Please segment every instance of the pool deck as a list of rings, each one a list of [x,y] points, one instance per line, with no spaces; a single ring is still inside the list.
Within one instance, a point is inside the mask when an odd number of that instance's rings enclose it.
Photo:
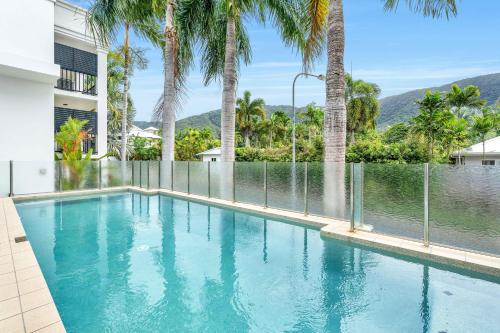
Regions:
[[[49,332],[53,333],[66,332],[56,307],[35,256],[29,241],[16,242],[16,238],[26,236],[12,199],[3,197],[0,201],[0,332],[8,332],[12,333],[23,332]]]
[[[86,190],[56,193],[46,193],[17,196],[13,198],[0,198],[0,332],[65,332],[65,329],[28,239],[23,241],[26,235],[14,203],[31,200],[56,199],[55,198],[130,191],[150,195],[163,194],[192,201],[209,204],[248,213],[263,215],[272,218],[281,219],[320,229],[321,237],[337,239],[432,261],[496,276],[500,276],[500,257],[492,256],[435,245],[425,246],[420,242],[361,230],[349,231],[349,223],[345,221],[260,206],[161,189],[150,190],[128,186],[97,190]]]

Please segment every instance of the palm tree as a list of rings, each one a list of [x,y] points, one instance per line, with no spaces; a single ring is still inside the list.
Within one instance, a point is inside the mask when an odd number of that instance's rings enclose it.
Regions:
[[[129,37],[130,30],[134,30],[137,35],[144,37],[158,44],[158,29],[155,23],[150,6],[146,1],[130,0],[96,0],[93,5],[89,8],[86,19],[90,31],[94,38],[102,44],[107,46],[116,39],[116,34],[118,30],[123,29],[123,43],[120,50],[123,54],[123,90],[122,111],[121,136],[121,149],[120,156],[121,160],[125,161],[127,157],[127,118],[129,90],[129,80],[131,60],[131,53]]]
[[[345,97],[347,105],[347,129],[351,135],[351,144],[355,143],[355,133],[361,131],[375,128],[375,120],[380,112],[380,107],[378,99],[381,91],[379,87],[375,84],[366,82],[362,80],[354,80],[348,73],[345,77],[346,87]]]
[[[446,109],[446,104],[441,92],[432,92],[428,90],[423,99],[417,101],[419,108],[419,115],[413,118],[414,124],[414,130],[417,134],[421,134],[425,136],[427,142],[428,160],[430,163],[433,159],[434,144],[436,139],[442,132],[445,127],[445,124],[454,116],[450,111]]]
[[[313,59],[321,54],[322,44],[326,33],[327,40],[326,47],[327,51],[326,96],[324,122],[324,162],[345,162],[346,124],[346,113],[344,63],[345,30],[344,25],[343,0],[304,0],[307,6],[305,17],[307,21],[307,39],[304,44],[303,53],[304,64],[307,68]],[[405,2],[413,11],[421,13],[425,16],[439,17],[443,15],[447,16],[456,15],[456,0],[405,0]],[[400,0],[384,0],[386,10],[394,10],[398,7]]]
[[[260,98],[251,101],[251,95],[250,91],[244,91],[244,98],[238,98],[236,102],[238,106],[236,109],[236,120],[239,128],[243,135],[246,147],[250,147],[250,138],[255,128],[256,121],[265,119],[266,117],[265,104],[264,100]]]
[[[497,124],[496,123],[496,119],[497,115],[493,112],[491,108],[482,108],[480,114],[472,116],[472,133],[476,136],[481,140],[483,147],[482,158],[483,163],[485,159],[485,142],[486,136],[496,129]]]
[[[475,110],[479,109],[484,106],[487,102],[480,98],[480,91],[478,87],[470,85],[462,89],[456,84],[453,84],[450,91],[446,95],[446,101],[448,105],[458,118],[466,118],[468,110]]]
[[[107,68],[107,104],[108,114],[107,116],[108,152],[116,156],[120,156],[121,146],[121,141],[120,137],[122,126],[122,109],[123,93],[122,89],[124,77],[124,62],[123,49],[121,48],[114,51],[108,51]],[[129,77],[133,76],[134,69],[146,69],[148,62],[142,48],[130,48],[130,56]],[[128,99],[128,105],[126,114],[127,120],[127,128],[131,128],[135,114],[135,110],[131,96],[129,94]],[[130,150],[128,143],[127,145],[127,155]]]
[[[323,111],[313,103],[308,104],[305,112],[300,113],[298,117],[306,127],[308,132],[308,138],[310,144],[314,135],[315,136],[317,131],[322,129],[323,125]]]
[[[222,161],[234,161],[236,90],[238,75],[238,69],[241,62],[248,65],[251,52],[249,38],[244,25],[244,19],[253,17],[262,22],[268,17],[278,29],[285,43],[289,45],[293,43],[300,45],[302,36],[300,27],[301,23],[298,13],[299,0],[283,0],[279,1],[269,0],[213,0],[212,14],[206,25],[200,25],[199,33],[202,38],[202,62],[201,67],[205,77],[205,84],[218,79],[222,78],[223,86],[221,121],[221,155]]]

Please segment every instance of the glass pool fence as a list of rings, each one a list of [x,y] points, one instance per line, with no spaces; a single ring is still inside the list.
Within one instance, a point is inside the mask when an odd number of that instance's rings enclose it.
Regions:
[[[102,161],[0,161],[0,196],[108,188],[123,186],[134,186],[146,189],[163,189],[238,202],[349,221],[351,227],[421,241],[425,244],[432,243],[500,256],[500,166],[462,166],[423,164],[387,164],[299,162],[294,164],[289,162],[221,162],[177,161],[173,162],[155,161]]]

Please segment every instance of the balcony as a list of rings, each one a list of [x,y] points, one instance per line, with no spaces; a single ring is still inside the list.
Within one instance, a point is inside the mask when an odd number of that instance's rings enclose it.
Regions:
[[[93,154],[97,154],[97,112],[93,111],[86,111],[66,108],[56,107],[54,109],[54,134],[58,132],[61,126],[66,122],[69,117],[76,118],[82,120],[88,120],[87,124],[82,129],[88,133],[87,138],[83,139],[81,144],[82,152],[85,153],[89,152],[92,148]],[[55,152],[62,152],[62,150],[55,141]]]
[[[97,77],[93,75],[88,74],[67,69],[61,67],[60,72],[60,76],[55,87],[62,90],[70,91],[75,92],[79,92],[90,95],[95,96],[97,95],[97,89],[96,85],[97,81]]]
[[[54,62],[60,65],[60,74],[55,87],[62,90],[74,92],[79,92],[86,95],[97,96],[97,55],[92,53],[71,47],[61,44],[56,43],[54,47]]]

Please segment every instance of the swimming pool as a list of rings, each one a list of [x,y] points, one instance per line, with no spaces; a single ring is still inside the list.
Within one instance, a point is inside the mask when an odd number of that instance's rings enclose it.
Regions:
[[[131,193],[17,203],[16,207],[64,323],[68,332],[490,332],[500,330],[500,279],[360,247],[339,241],[322,239],[318,230],[234,211],[159,195],[149,196]]]

